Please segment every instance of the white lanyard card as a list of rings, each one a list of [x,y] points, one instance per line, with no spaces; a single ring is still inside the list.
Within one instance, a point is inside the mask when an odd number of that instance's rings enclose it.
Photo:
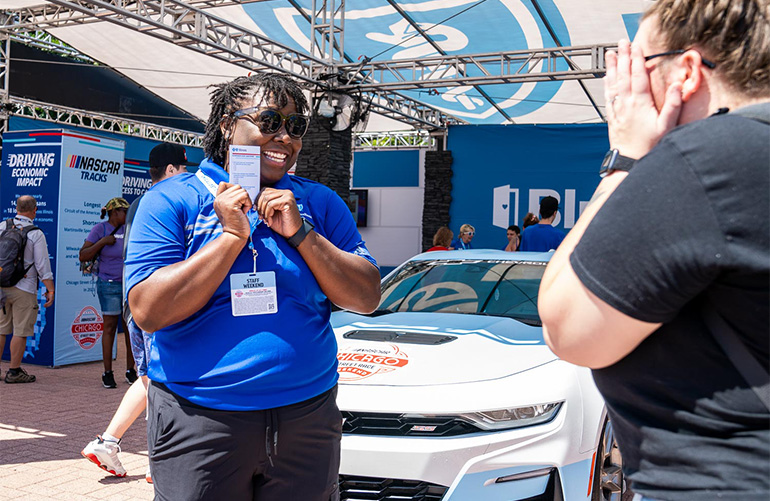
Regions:
[[[277,312],[277,291],[274,271],[264,271],[257,273],[239,273],[230,275],[232,316],[244,316],[251,315],[272,314]]]
[[[229,145],[229,152],[228,162],[229,170],[229,179],[230,183],[239,185],[245,189],[253,203],[260,189],[260,173],[261,167],[260,146],[236,145]]]

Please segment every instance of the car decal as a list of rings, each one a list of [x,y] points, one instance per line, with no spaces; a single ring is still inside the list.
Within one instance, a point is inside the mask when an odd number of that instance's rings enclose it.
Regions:
[[[355,346],[340,346],[338,353],[338,370],[340,382],[347,382],[358,381],[378,374],[382,374],[394,371],[407,365],[409,361],[407,354],[394,345],[388,345],[374,348]]]

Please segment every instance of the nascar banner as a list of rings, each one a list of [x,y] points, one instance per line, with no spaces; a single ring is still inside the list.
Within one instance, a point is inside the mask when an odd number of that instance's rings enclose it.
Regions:
[[[54,306],[47,310],[42,307],[44,286],[39,287],[38,299],[41,306],[34,337],[29,338],[24,362],[50,366],[100,360],[103,319],[96,293],[95,278],[80,271],[78,253],[91,228],[100,221],[100,209],[110,198],[122,195],[125,145],[123,141],[62,129],[5,133],[3,139],[3,158],[0,173],[0,205],[4,219],[15,214],[15,202],[19,195],[32,195],[37,199],[39,208],[35,222],[46,234],[57,291]]]

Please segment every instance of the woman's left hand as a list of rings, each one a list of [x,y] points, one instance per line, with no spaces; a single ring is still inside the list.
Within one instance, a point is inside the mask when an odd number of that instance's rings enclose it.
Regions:
[[[272,230],[288,239],[297,233],[302,225],[302,221],[296,201],[293,194],[290,190],[279,190],[267,187],[261,190],[256,203],[258,214]]]

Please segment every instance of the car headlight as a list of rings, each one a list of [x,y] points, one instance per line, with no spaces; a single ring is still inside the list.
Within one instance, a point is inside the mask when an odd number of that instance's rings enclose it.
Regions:
[[[460,414],[458,418],[466,421],[484,430],[493,431],[530,426],[547,422],[553,419],[559,411],[564,401],[558,402],[487,411],[476,412]]]

